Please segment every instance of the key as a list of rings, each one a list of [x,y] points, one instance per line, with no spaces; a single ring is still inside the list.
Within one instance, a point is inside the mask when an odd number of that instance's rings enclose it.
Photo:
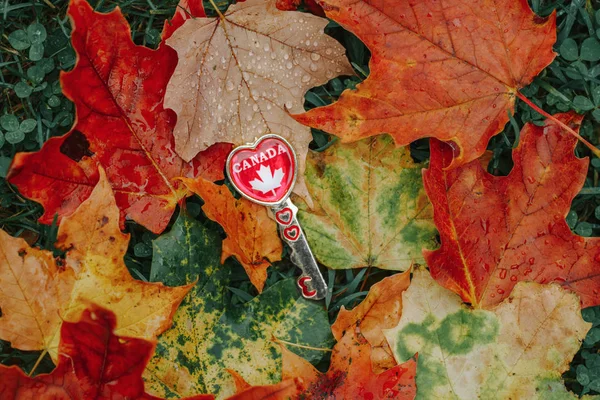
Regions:
[[[298,208],[293,204],[289,198],[297,177],[297,157],[291,145],[282,137],[273,134],[269,134],[259,138],[252,144],[237,147],[229,155],[226,165],[226,172],[232,184],[241,195],[256,203],[270,207],[278,225],[280,234],[292,250],[291,261],[303,271],[297,282],[302,294],[306,298],[319,300],[325,297],[327,293],[327,286],[319,270],[306,238],[297,219]]]

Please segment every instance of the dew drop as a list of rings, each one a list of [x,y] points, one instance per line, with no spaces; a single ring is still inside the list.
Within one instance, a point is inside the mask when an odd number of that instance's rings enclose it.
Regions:
[[[232,91],[234,89],[234,85],[232,81],[227,81],[226,84],[226,88],[228,91]]]
[[[285,53],[283,57],[286,61],[287,60],[289,59],[289,54]]]
[[[293,104],[291,101],[287,101],[285,104],[285,106],[287,109],[291,109],[293,105]]]
[[[316,72],[318,69],[318,68],[317,64],[313,63],[311,63],[309,68],[312,72]]]
[[[286,68],[289,70],[293,68],[293,66],[292,62],[287,62],[286,64]]]
[[[531,257],[528,261],[530,265],[533,265],[535,262],[535,258]]]
[[[306,83],[310,81],[311,77],[308,75],[304,75],[301,80],[304,83]]]
[[[518,276],[514,275],[510,277],[510,280],[514,282],[515,281],[517,281],[517,277]]]
[[[529,177],[528,175],[527,180],[530,184],[532,184],[536,182],[536,179],[534,177],[530,176]]]
[[[505,279],[507,275],[507,270],[503,268],[503,269],[500,270],[499,275],[500,279]]]
[[[505,292],[504,290],[499,288],[498,290],[497,288],[497,293],[501,295],[505,293]]]
[[[313,61],[317,61],[321,58],[320,54],[316,53],[312,53],[311,56],[310,56]]]
[[[277,58],[277,54],[275,52],[271,52],[270,54],[270,58],[273,60],[275,60]]]
[[[266,43],[263,47],[263,49],[265,52],[270,51],[270,46],[267,44]]]
[[[259,108],[257,104],[254,104],[252,107],[253,111],[256,112],[260,109]]]
[[[331,55],[333,51],[331,48],[327,48],[325,51],[325,52],[327,55]]]

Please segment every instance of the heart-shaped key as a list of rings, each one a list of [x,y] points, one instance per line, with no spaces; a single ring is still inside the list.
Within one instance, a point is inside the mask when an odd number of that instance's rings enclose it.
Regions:
[[[327,292],[327,286],[322,276],[306,239],[296,217],[298,208],[288,199],[296,180],[297,170],[297,162],[296,155],[291,145],[283,138],[277,135],[270,134],[261,137],[254,143],[250,145],[239,146],[232,151],[227,159],[226,172],[233,186],[246,198],[256,203],[271,207],[281,234],[292,250],[291,259],[303,272],[297,282],[304,298],[319,299],[324,298]]]

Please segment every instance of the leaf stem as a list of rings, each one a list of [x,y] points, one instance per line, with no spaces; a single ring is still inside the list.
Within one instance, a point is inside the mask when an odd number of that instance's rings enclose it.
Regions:
[[[289,346],[306,349],[318,351],[332,352],[332,350],[330,349],[324,348],[320,348],[308,346],[290,342],[273,337],[272,339],[277,343],[282,343],[288,346]]]
[[[48,352],[48,351],[46,348],[40,355],[37,360],[35,364],[31,370],[28,374],[29,377],[31,377],[43,359]]]
[[[219,16],[219,17],[222,21],[224,19],[224,15],[223,15],[218,7],[214,1],[215,0],[209,0],[212,6]]]
[[[588,141],[571,128],[564,123],[548,113],[539,107],[520,92],[518,90],[515,95],[537,112],[558,125],[580,141],[587,147],[588,147],[595,156],[600,158],[600,150],[594,146]]]

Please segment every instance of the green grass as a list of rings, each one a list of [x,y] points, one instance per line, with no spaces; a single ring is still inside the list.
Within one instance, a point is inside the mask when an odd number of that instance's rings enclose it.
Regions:
[[[18,3],[0,0],[0,227],[13,235],[25,238],[30,243],[53,251],[57,225],[47,226],[36,223],[43,209],[37,204],[25,199],[4,179],[11,160],[17,152],[38,150],[49,137],[65,134],[74,120],[74,106],[60,93],[59,71],[72,69],[76,58],[69,42],[70,24],[66,16],[67,0],[31,0]],[[577,0],[531,0],[535,12],[544,16],[557,9],[559,32],[555,49],[560,55],[523,93],[549,113],[573,110],[586,115],[581,134],[597,146],[600,122],[600,18],[599,6],[596,2]],[[98,11],[108,11],[119,5],[132,27],[132,37],[136,43],[155,48],[158,44],[164,20],[174,13],[176,0],[140,0],[118,1],[99,0],[90,2]],[[568,387],[578,394],[600,393],[600,307],[584,309],[584,317],[595,324],[565,377]],[[348,56],[357,73],[356,77],[337,78],[307,94],[305,103],[308,108],[328,104],[337,98],[344,89],[354,86],[368,75],[369,52],[357,38],[331,21],[326,31],[339,40],[348,50]],[[325,301],[333,322],[341,306],[352,307],[364,298],[370,286],[391,273],[386,271],[358,269],[342,271],[324,271],[324,275],[333,291]],[[600,159],[593,159],[584,188],[574,201],[568,221],[574,231],[581,236],[600,236],[600,187],[599,183]],[[494,153],[489,166],[490,173],[506,175],[512,166],[511,152],[518,140],[520,128],[527,122],[541,123],[544,118],[519,101],[515,114],[503,132],[491,140],[488,148]],[[126,262],[133,276],[147,280],[151,259],[151,241],[155,236],[135,223],[127,223],[127,231],[132,235]],[[244,271],[238,263],[230,290],[232,305],[241,304],[258,294],[250,284]],[[16,364],[29,371],[40,353],[22,352],[11,348],[8,343],[0,341],[0,363],[8,365]],[[270,269],[267,286],[298,273],[287,257]],[[205,218],[200,209],[202,202],[196,198],[187,202],[190,213],[220,232],[221,228]],[[427,140],[414,142],[411,148],[414,159],[421,160],[428,158]],[[321,132],[314,132],[313,149],[322,150],[329,145],[329,136]],[[47,358],[35,372],[48,372],[53,366]],[[578,146],[578,156],[586,156],[590,153],[584,146]],[[216,3],[224,8],[226,1]]]

